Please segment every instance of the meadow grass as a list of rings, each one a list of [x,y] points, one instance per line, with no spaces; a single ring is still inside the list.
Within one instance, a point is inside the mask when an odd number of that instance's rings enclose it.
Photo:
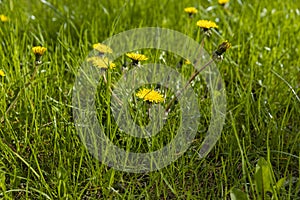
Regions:
[[[55,0],[48,1],[28,0],[1,0],[0,5],[0,13],[9,17],[9,22],[0,22],[0,68],[7,76],[0,78],[0,110],[2,119],[0,133],[0,198],[9,199],[230,199],[230,193],[234,188],[246,193],[247,199],[258,199],[262,198],[257,189],[257,182],[254,175],[259,158],[263,157],[271,165],[276,181],[285,177],[284,184],[273,199],[300,199],[300,100],[300,67],[299,50],[300,12],[297,0],[252,1],[232,0],[225,9],[215,1],[175,0],[153,1],[155,0],[101,1],[92,0],[87,3],[83,1]],[[226,39],[232,44],[232,48],[225,54],[225,59],[217,64],[226,86],[227,109],[225,122],[221,137],[207,157],[200,159],[197,152],[202,142],[201,138],[206,131],[210,116],[209,100],[201,82],[195,83],[194,90],[199,92],[203,103],[203,116],[196,138],[188,150],[177,160],[163,169],[147,173],[135,174],[115,170],[101,163],[90,154],[81,141],[75,129],[72,111],[72,91],[77,71],[92,49],[92,45],[122,31],[140,27],[162,27],[179,31],[200,42],[203,37],[195,23],[200,19],[208,19],[216,22],[219,27],[203,45],[209,53],[216,48],[218,44]],[[31,47],[39,45],[47,47],[36,77],[31,81],[35,60]],[[190,6],[196,7],[199,11],[191,20],[183,9]],[[171,126],[177,123],[175,116],[168,121],[165,134],[174,131]],[[106,104],[107,90],[99,90],[99,103]],[[113,136],[113,140],[121,146],[126,144],[127,137]],[[188,78],[191,73],[191,69],[185,66],[176,69]],[[107,119],[107,109],[104,105],[99,111],[99,119]],[[17,97],[15,107],[6,113],[7,109]],[[178,57],[170,56],[170,63],[178,63]],[[119,73],[126,57],[119,59]],[[138,146],[136,151],[145,151],[145,147]],[[157,55],[154,51],[145,51],[152,55]],[[116,128],[112,120],[111,131]],[[264,195],[264,199],[272,198]]]

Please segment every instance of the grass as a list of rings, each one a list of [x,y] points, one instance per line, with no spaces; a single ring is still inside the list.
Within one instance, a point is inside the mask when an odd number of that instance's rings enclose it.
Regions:
[[[217,1],[173,0],[153,1],[155,0],[101,1],[92,0],[87,3],[83,1],[53,0],[49,1],[3,0],[0,3],[0,13],[9,17],[9,22],[0,22],[0,67],[7,75],[0,78],[0,113],[4,118],[0,131],[0,198],[9,199],[207,199],[230,199],[230,193],[234,188],[245,192],[248,199],[261,199],[255,185],[255,171],[259,158],[264,157],[270,164],[276,180],[286,177],[282,188],[277,194],[277,199],[300,199],[300,119],[300,80],[299,39],[300,24],[298,20],[300,13],[297,0],[251,1],[231,0],[229,6],[225,9],[217,4]],[[232,43],[232,47],[225,55],[225,59],[217,64],[226,86],[227,108],[226,119],[221,137],[207,157],[200,159],[197,153],[202,142],[201,137],[206,131],[210,116],[208,105],[210,100],[200,80],[194,87],[206,106],[202,111],[203,117],[195,140],[187,151],[177,160],[163,169],[147,173],[138,174],[118,171],[101,163],[90,154],[81,141],[75,129],[72,111],[72,91],[77,71],[92,48],[92,44],[100,42],[113,35],[136,27],[162,27],[182,32],[200,42],[203,35],[199,33],[195,24],[198,19],[210,19],[220,26],[205,43],[205,49],[211,53],[224,38]],[[37,75],[34,80],[30,81],[34,68],[34,56],[30,49],[37,44],[48,48],[44,56]],[[190,20],[183,9],[189,6],[195,6],[200,12]],[[126,146],[127,136],[121,137],[114,136],[115,142]],[[99,102],[105,104],[106,92],[99,89]],[[184,76],[189,77],[191,70],[183,67],[178,69]],[[10,112],[5,112],[19,93],[18,101]],[[176,56],[168,55],[172,64],[180,60]],[[175,117],[165,129],[172,130],[172,124],[176,124]],[[127,58],[123,57],[118,60],[119,67]],[[105,117],[106,110],[100,110],[98,115]],[[156,52],[148,50],[149,55],[156,55]],[[136,151],[145,151],[144,147],[140,147]],[[111,129],[115,127],[112,120]]]

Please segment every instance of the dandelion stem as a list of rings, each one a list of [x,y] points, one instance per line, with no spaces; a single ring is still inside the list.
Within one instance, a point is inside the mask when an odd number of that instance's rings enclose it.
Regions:
[[[34,71],[31,77],[27,83],[25,83],[25,85],[18,93],[16,97],[13,101],[9,106],[5,113],[5,115],[1,117],[1,123],[4,122],[4,117],[8,114],[10,110],[14,108],[22,92],[29,86],[30,86],[30,85],[34,79],[36,75],[38,70],[39,64],[35,63],[34,65],[35,67]]]
[[[27,87],[34,79],[36,75],[38,70],[39,64],[36,64],[35,67],[34,71],[29,81],[29,82],[26,83],[25,87]]]
[[[111,117],[110,106],[109,108],[111,101],[110,103],[111,97],[111,73],[110,69],[107,69],[106,73],[107,75],[107,86],[106,91],[107,103],[108,107],[107,112],[107,134],[110,134],[111,130]]]
[[[215,60],[213,59],[212,59],[208,62],[193,74],[188,81],[184,87],[185,88],[183,88],[179,91],[177,93],[170,102],[167,106],[165,110],[167,112],[168,112],[170,108],[175,101],[182,93],[188,86],[196,77],[196,76],[212,63]]]
[[[168,112],[171,106],[174,102],[179,96],[187,87],[196,77],[196,76],[208,66],[215,60],[221,59],[222,61],[222,56],[231,46],[231,45],[227,40],[223,42],[218,46],[218,48],[213,53],[211,60],[203,66],[192,75],[189,80],[186,84],[184,88],[179,91],[167,106],[165,110],[167,112]],[[204,40],[202,40],[202,45],[204,44]],[[201,20],[197,22],[201,22],[203,20]]]

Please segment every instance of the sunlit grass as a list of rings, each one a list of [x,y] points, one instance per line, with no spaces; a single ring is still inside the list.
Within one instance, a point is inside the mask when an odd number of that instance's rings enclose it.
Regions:
[[[9,199],[201,199],[229,199],[231,189],[235,188],[246,192],[250,199],[257,198],[253,177],[256,165],[260,157],[264,157],[272,166],[276,180],[287,177],[278,199],[298,199],[300,194],[300,124],[299,120],[300,112],[300,82],[299,37],[300,25],[298,21],[300,14],[297,1],[231,1],[224,8],[215,1],[156,1],[152,0],[126,1],[94,1],[87,4],[83,1],[52,0],[48,1],[2,0],[0,4],[0,14],[7,16],[10,20],[0,22],[0,68],[6,75],[0,77],[0,111],[2,119],[0,133],[0,198]],[[133,28],[155,26],[173,29],[186,34],[199,42],[204,38],[204,48],[211,54],[223,40],[228,40],[232,44],[223,61],[217,64],[225,82],[227,102],[227,115],[221,138],[207,157],[201,160],[197,153],[205,135],[210,118],[209,95],[202,80],[198,80],[193,87],[199,94],[202,117],[197,136],[188,151],[175,162],[161,170],[143,174],[134,174],[117,171],[102,164],[87,151],[75,130],[72,112],[72,91],[77,70],[93,48],[93,44],[100,42],[113,35]],[[32,51],[33,46],[42,46],[47,48],[35,77],[31,81],[36,59]],[[199,19],[211,20],[218,25],[218,29],[213,29],[209,38],[196,24]],[[112,76],[112,81],[122,73],[122,64],[131,64],[125,55],[116,61],[117,71]],[[172,66],[186,77],[190,77],[192,70],[185,63],[182,67]],[[184,63],[175,55],[166,55],[169,64]],[[120,142],[120,146],[124,145],[126,135],[112,135],[113,141]],[[183,9],[192,6],[199,10],[191,18]],[[100,103],[105,104],[106,89],[100,91]],[[169,120],[165,129],[171,132],[176,130]],[[144,52],[151,60],[156,54],[149,50]],[[146,147],[141,146],[137,143],[135,150],[145,151]],[[17,97],[17,102],[9,112],[7,110]],[[99,113],[106,113],[106,107],[99,107]],[[161,143],[158,139],[152,148],[157,148]],[[177,116],[170,116],[176,125]],[[107,120],[107,115],[103,114],[103,120]]]

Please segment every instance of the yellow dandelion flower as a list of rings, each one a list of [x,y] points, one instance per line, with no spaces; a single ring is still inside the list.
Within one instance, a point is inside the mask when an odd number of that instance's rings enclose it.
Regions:
[[[39,46],[36,46],[32,48],[33,53],[37,56],[42,56],[47,49],[47,48]]]
[[[111,62],[109,66],[110,68],[111,69],[112,69],[116,68],[116,64],[112,62]]]
[[[198,11],[195,7],[188,7],[183,10],[190,15],[196,14]]]
[[[2,14],[0,16],[0,20],[1,22],[5,22],[9,21],[9,18],[6,16]]]
[[[111,48],[105,45],[100,43],[97,43],[93,45],[93,48],[101,53],[112,53],[113,52]]]
[[[197,26],[200,26],[198,27],[205,29],[203,30],[207,30],[213,28],[218,28],[218,27],[215,22],[214,22],[207,20],[201,20],[197,21]]]
[[[218,2],[220,5],[224,5],[230,1],[228,0],[218,0]]]
[[[187,65],[191,64],[190,60],[185,60],[185,62],[183,62]]]
[[[116,64],[112,62],[110,62],[108,58],[104,57],[106,58],[98,57],[99,56],[95,57],[91,57],[87,59],[87,61],[92,63],[94,67],[95,66],[98,67],[102,69],[107,69],[109,65],[110,70],[111,69],[114,69],[116,66]]]
[[[164,97],[163,96],[161,93],[151,89],[144,88],[140,90],[139,91],[136,95],[138,98],[145,100],[143,101],[146,101],[152,102],[159,103],[164,101]]]
[[[127,53],[126,56],[132,60],[132,64],[134,65],[138,65],[139,60],[140,61],[144,61],[149,59],[145,56],[146,55],[135,53]]]
[[[0,70],[0,76],[4,77],[5,75],[4,71],[2,70]]]
[[[144,61],[148,59],[145,55],[136,53],[128,53],[125,55],[131,59],[131,60],[136,61]]]

